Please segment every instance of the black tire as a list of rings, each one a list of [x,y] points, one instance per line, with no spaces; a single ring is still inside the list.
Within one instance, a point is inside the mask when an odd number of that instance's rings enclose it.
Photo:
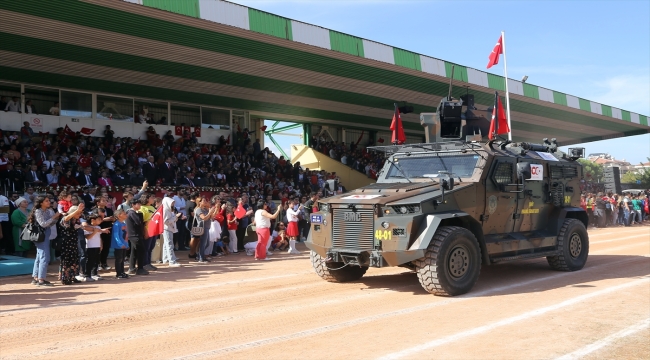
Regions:
[[[477,281],[480,273],[481,263],[481,252],[478,242],[472,232],[462,227],[450,226],[444,226],[438,228],[425,253],[424,257],[416,261],[416,272],[421,285],[426,291],[435,295],[454,296],[464,294],[470,291]],[[458,267],[459,260],[463,265]]]
[[[566,219],[563,224],[557,239],[557,247],[559,254],[555,256],[548,256],[547,260],[549,264],[554,270],[565,271],[576,271],[582,269],[586,263],[589,251],[589,240],[587,231],[583,223],[576,219]]]
[[[353,265],[344,266],[345,264],[341,262],[332,262],[326,263],[324,259],[320,255],[311,250],[310,257],[315,272],[323,279],[330,282],[346,282],[355,281],[361,278],[367,271],[368,267],[351,266]]]

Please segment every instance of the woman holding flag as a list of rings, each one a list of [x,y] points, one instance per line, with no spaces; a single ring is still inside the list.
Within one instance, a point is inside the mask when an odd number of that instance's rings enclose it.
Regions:
[[[174,207],[175,201],[169,197],[165,197],[162,201],[162,205],[156,211],[149,222],[148,227],[148,236],[153,237],[163,234],[162,263],[168,262],[170,267],[180,267],[181,265],[177,260],[174,251],[173,234],[178,232],[176,224],[177,220],[182,216],[182,213],[176,213]]]

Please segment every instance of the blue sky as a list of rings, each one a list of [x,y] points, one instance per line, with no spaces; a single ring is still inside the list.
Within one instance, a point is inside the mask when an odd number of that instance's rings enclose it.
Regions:
[[[502,30],[506,32],[508,74],[510,78],[520,79],[526,74],[530,83],[645,115],[650,115],[650,1],[446,1],[320,0],[304,1],[256,0],[231,0],[237,3],[298,20],[479,69],[485,69],[487,58]],[[637,163],[650,156],[650,134],[584,144],[588,152],[609,152],[617,158]],[[279,141],[283,148],[299,139],[288,137]],[[503,67],[499,65],[487,70],[503,76]]]

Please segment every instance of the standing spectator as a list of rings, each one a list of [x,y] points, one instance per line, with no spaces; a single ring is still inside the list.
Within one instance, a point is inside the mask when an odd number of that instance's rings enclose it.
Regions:
[[[154,206],[155,198],[152,194],[143,194],[141,197],[141,204],[140,209],[137,211],[142,214],[143,224],[143,228],[147,229],[149,222],[156,210]],[[148,237],[145,231],[144,236],[143,244],[144,248],[144,263],[143,268],[149,271],[154,271],[158,269],[151,264],[151,253],[154,247],[155,247],[156,237]]]
[[[14,96],[5,106],[3,110],[6,112],[10,111],[11,112],[16,112],[20,113],[21,111],[21,107],[20,102],[18,97]]]
[[[45,280],[47,273],[47,269],[50,259],[50,239],[52,228],[56,224],[62,213],[56,213],[52,210],[49,198],[42,196],[38,196],[34,202],[34,206],[28,218],[28,223],[36,223],[44,229],[45,234],[44,241],[35,243],[37,248],[37,252],[32,275],[33,279],[32,284],[40,286],[53,286],[50,282]]]
[[[200,197],[200,202],[195,210],[194,215],[195,218],[198,218],[200,224],[203,228],[203,233],[200,237],[200,242],[198,246],[197,257],[197,263],[204,264],[210,262],[210,260],[205,254],[205,250],[207,246],[207,242],[209,241],[209,229],[211,225],[211,220],[219,209],[215,206],[210,207],[210,203],[206,197]]]
[[[228,233],[229,233],[229,249],[231,253],[238,253],[237,244],[237,235],[238,223],[237,219],[234,214],[232,206],[228,206],[226,212],[227,216],[226,217]]]
[[[100,253],[102,249],[102,243],[101,234],[109,233],[109,229],[102,229],[100,225],[102,221],[102,217],[98,214],[94,213],[89,216],[87,221],[90,226],[87,226],[84,230],[84,234],[86,241],[86,264],[83,276],[79,280],[83,282],[103,280],[97,271],[99,265]]]
[[[181,251],[186,250],[187,242],[187,234],[188,232],[186,222],[188,217],[187,210],[187,204],[186,197],[187,197],[185,189],[180,189],[177,195],[173,196],[174,204],[177,212],[181,214],[181,216],[176,223],[178,232],[174,233],[174,241],[178,250]]]
[[[172,198],[166,197],[162,199],[162,206],[163,208],[162,213],[164,225],[163,238],[164,239],[162,261],[163,263],[168,262],[170,267],[179,267],[182,265],[178,262],[174,252],[173,234],[178,232],[176,224],[178,219],[182,216],[182,213],[176,213],[174,206],[175,202]]]
[[[279,206],[273,215],[268,212],[268,205],[261,199],[257,204],[258,209],[255,213],[255,217],[254,221],[256,226],[256,231],[258,238],[258,242],[255,251],[255,260],[270,260],[267,257],[267,245],[270,236],[271,220],[275,220],[277,218],[281,208]]]
[[[24,197],[19,197],[15,202],[17,208],[11,215],[11,220],[13,227],[12,232],[14,244],[15,254],[17,256],[25,256],[25,253],[31,249],[31,242],[23,241],[20,236],[23,230],[27,223],[29,212],[27,209],[28,205],[28,201]]]
[[[302,209],[302,205],[298,205],[296,200],[289,200],[289,206],[287,212],[288,226],[286,232],[289,239],[289,246],[288,254],[300,254],[300,252],[296,249],[295,244],[299,237],[298,220],[299,220],[298,216]]]
[[[80,226],[78,221],[82,214],[84,209],[83,203],[78,206],[73,206],[68,209],[67,215],[65,215],[61,221],[61,254],[60,279],[63,285],[68,285],[80,282],[75,276],[79,271],[79,263],[80,259],[78,245],[77,230]]]
[[[52,106],[49,110],[49,114],[55,116],[59,116],[60,114],[59,102],[54,102]]]
[[[131,245],[130,268],[128,274],[131,275],[148,275],[149,273],[144,267],[146,257],[146,253],[144,247],[144,231],[142,215],[139,211],[141,206],[140,200],[133,199],[131,202],[131,208],[127,212],[126,227],[128,239]]]
[[[25,103],[25,113],[28,114],[37,114],[37,112],[33,104],[31,99],[27,99]]]
[[[127,215],[124,210],[119,209],[113,214],[117,220],[113,223],[111,234],[111,246],[114,250],[116,277],[118,279],[125,279],[129,277],[124,271],[124,259],[126,256],[126,252],[128,248],[128,242],[125,238],[126,230],[126,222]]]
[[[30,141],[34,135],[33,129],[31,128],[29,122],[25,121],[24,123],[23,121],[23,128],[22,126],[20,130],[21,136],[21,143],[25,144],[26,143]]]
[[[244,193],[238,201],[246,211],[245,215],[240,219],[237,231],[237,242],[239,250],[244,250],[243,243],[245,233],[247,228],[250,223],[250,219],[253,214],[253,211],[248,203],[249,201],[248,195]]]
[[[111,245],[111,237],[110,230],[114,221],[113,210],[107,207],[108,203],[108,194],[97,196],[95,200],[96,208],[98,214],[101,210],[104,214],[100,227],[108,230],[100,234],[101,242],[102,243],[100,255],[98,259],[99,261],[98,270],[111,270],[111,267],[107,263]]]

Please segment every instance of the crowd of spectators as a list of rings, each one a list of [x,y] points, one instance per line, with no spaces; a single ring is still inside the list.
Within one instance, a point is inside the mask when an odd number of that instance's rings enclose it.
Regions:
[[[61,128],[54,134],[35,134],[26,122],[19,132],[0,131],[0,179],[3,191],[8,197],[0,196],[0,221],[3,225],[2,252],[26,257],[36,245],[38,263],[42,264],[61,257],[61,281],[66,284],[99,276],[97,272],[112,269],[106,262],[113,236],[125,229],[117,230],[111,225],[126,215],[117,212],[137,207],[145,228],[155,210],[165,206],[165,198],[175,199],[170,209],[178,216],[172,247],[162,257],[173,267],[178,263],[172,251],[190,250],[188,256],[202,263],[210,260],[210,256],[245,251],[244,236],[257,211],[264,209],[269,214],[278,212],[272,226],[269,254],[275,249],[297,251],[291,241],[301,241],[307,237],[309,213],[313,211],[317,199],[345,191],[343,184],[327,181],[337,179],[335,174],[301,168],[300,163],[293,164],[260,145],[246,129],[234,132],[233,143],[222,136],[216,144],[200,144],[195,135],[176,137],[169,132],[161,136],[150,127],[145,135],[148,141],[116,137],[109,125],[95,137]],[[41,249],[41,245],[20,240],[20,232],[32,221],[43,221],[54,246]],[[216,241],[192,242],[191,230],[196,209],[204,209],[211,219],[201,219],[209,238]],[[156,266],[150,262],[151,250],[144,250],[148,255],[141,263],[135,253],[129,258],[133,273],[150,271]],[[93,268],[84,276],[90,237],[102,239]],[[79,262],[65,254],[74,253],[72,245],[64,246],[66,236],[77,241]],[[127,242],[129,249],[151,249],[155,239],[138,246]],[[289,237],[286,230],[294,221],[299,233]],[[45,280],[35,271],[35,282],[40,285]],[[244,215],[233,217],[239,207],[245,209]],[[123,190],[122,202],[112,195]],[[82,231],[98,231],[92,234],[80,235]]]
[[[384,163],[385,157],[382,152],[374,151],[368,151],[367,147],[363,147],[352,141],[347,145],[343,142],[326,141],[318,137],[312,137],[311,142],[311,147],[315,150],[320,152],[341,163],[358,171],[373,179],[377,180],[377,173]]]
[[[650,193],[650,189],[643,192],[627,192],[622,194],[606,193],[601,192],[595,193],[583,193],[581,196],[581,206],[588,214],[590,226],[601,228],[615,226],[630,226],[648,221],[650,213],[649,205]]]

